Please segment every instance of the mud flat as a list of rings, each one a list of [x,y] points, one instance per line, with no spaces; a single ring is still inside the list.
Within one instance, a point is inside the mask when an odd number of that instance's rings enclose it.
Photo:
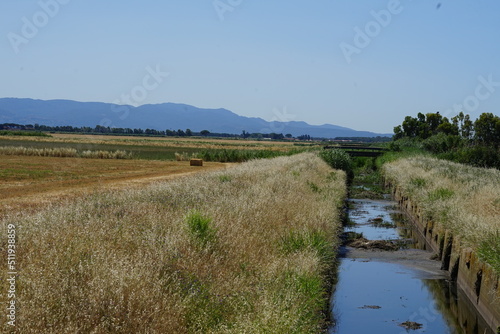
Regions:
[[[467,297],[467,301],[460,301],[474,306],[495,333],[500,333],[500,300],[499,275],[493,271],[491,266],[481,261],[470,248],[463,246],[459,237],[455,236],[449,231],[436,222],[426,220],[419,207],[412,202],[410,198],[404,195],[400,188],[388,185],[392,190],[393,197],[413,222],[418,233],[424,238],[427,245],[436,255],[441,264],[441,269],[448,272],[451,280],[455,282]],[[472,320],[461,311],[462,307],[456,305],[460,324],[467,326]]]

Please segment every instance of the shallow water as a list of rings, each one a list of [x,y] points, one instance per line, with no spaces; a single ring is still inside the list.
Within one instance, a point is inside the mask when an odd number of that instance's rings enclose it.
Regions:
[[[370,220],[380,218],[384,223],[395,224],[391,216],[395,212],[394,207],[397,203],[388,201],[376,200],[351,200],[351,204],[354,208],[349,215],[350,221],[356,225],[345,228],[345,231],[350,231],[359,233],[363,233],[364,237],[370,240],[392,240],[400,238],[397,228],[377,227]]]
[[[383,251],[366,251],[356,252],[344,247],[338,271],[338,281],[331,303],[334,325],[329,329],[329,333],[349,334],[374,333],[388,334],[395,333],[431,333],[442,334],[455,333],[478,334],[493,334],[484,321],[454,284],[449,282],[447,273],[440,270],[438,263],[429,259],[432,254],[422,250],[410,250],[412,254],[419,253],[420,264],[429,261],[429,265],[414,265],[412,261],[408,261],[408,253],[404,251],[388,254]],[[371,240],[391,240],[409,237],[411,227],[404,223],[404,218],[395,207],[395,202],[383,200],[352,200],[349,217],[354,226],[346,227],[346,231],[354,231]],[[418,329],[407,329],[401,325],[407,321],[417,323],[422,327]],[[374,227],[373,218],[378,218],[377,222],[384,222],[383,227]],[[395,226],[388,229],[388,225]],[[422,244],[416,241],[415,245]],[[402,217],[403,221],[396,219]]]
[[[425,284],[425,273],[397,264],[372,261],[366,262],[362,259],[353,259],[343,258],[340,263],[340,277],[335,295],[334,313],[336,316],[337,324],[333,333],[405,333],[406,329],[400,326],[401,322],[412,321],[422,324],[422,328],[428,333],[456,333],[454,326],[445,319],[434,302],[432,294]]]

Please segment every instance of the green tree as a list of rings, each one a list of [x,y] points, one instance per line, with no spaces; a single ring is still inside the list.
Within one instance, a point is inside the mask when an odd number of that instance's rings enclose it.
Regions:
[[[449,122],[448,118],[444,117],[442,120],[442,122],[438,125],[437,129],[437,133],[443,133],[447,135],[455,135],[455,136],[459,135],[459,129],[457,125]]]
[[[426,123],[428,128],[429,134],[430,135],[434,135],[438,133],[438,129],[440,125],[441,125],[443,121],[443,118],[438,111],[435,113],[427,113],[426,116]]]
[[[479,117],[474,123],[474,133],[475,140],[485,145],[490,145],[498,147],[500,143],[500,117],[497,116],[491,113],[482,113]]]
[[[403,120],[402,127],[404,136],[411,137],[416,137],[418,133],[418,130],[419,120],[410,116],[406,116],[404,122]]]
[[[404,133],[401,125],[397,125],[399,126],[394,127],[394,133],[393,140],[397,140],[402,138],[404,137]]]

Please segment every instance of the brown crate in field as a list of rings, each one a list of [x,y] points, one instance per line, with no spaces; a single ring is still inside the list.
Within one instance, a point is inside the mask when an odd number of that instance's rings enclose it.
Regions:
[[[203,166],[203,160],[201,159],[190,159],[190,166]]]

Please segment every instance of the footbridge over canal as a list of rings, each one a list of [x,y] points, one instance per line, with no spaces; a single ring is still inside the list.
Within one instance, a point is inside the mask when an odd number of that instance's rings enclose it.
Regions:
[[[388,149],[377,147],[364,146],[358,145],[340,145],[338,146],[324,146],[323,149],[339,149],[343,150],[351,156],[354,157],[377,157],[385,153]]]

